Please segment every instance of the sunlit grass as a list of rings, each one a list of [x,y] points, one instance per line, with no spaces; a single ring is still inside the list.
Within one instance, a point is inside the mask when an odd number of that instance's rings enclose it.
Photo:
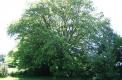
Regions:
[[[0,80],[52,80],[54,79],[47,78],[35,77],[9,77],[11,76],[4,78],[0,78]]]
[[[8,77],[4,78],[0,78],[0,80],[19,80],[19,78],[11,77]]]
[[[19,70],[16,68],[8,68],[8,73],[17,72]]]
[[[36,77],[32,76],[34,77],[30,76],[25,76],[21,77],[23,76],[18,76],[14,77],[9,75],[9,76],[4,78],[0,78],[0,80],[83,80],[78,78],[73,79],[75,78],[69,78],[71,79],[67,78],[58,78],[58,79],[54,77]],[[19,71],[18,70],[17,68],[8,68],[8,70],[9,74],[15,72]]]
[[[11,76],[4,78],[0,78],[0,80],[83,80],[85,79],[77,78],[57,78],[59,79],[48,77],[9,77]]]

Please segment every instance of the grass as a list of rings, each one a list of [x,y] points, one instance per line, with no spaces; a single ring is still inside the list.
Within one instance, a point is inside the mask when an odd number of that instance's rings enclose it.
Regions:
[[[78,79],[74,78],[76,79],[70,79],[72,78],[69,79],[64,78],[66,79],[63,78],[60,78],[56,79],[52,77],[36,77],[28,76],[30,77],[25,76],[21,77],[23,76],[15,76],[17,77],[7,76],[9,77],[1,78],[0,79],[1,80],[80,80],[82,79]],[[19,71],[15,68],[8,68],[8,72],[9,74],[15,72]]]
[[[48,78],[49,79],[45,79],[38,77],[18,77],[20,76],[16,77],[8,76],[9,77],[1,78],[0,79],[1,80],[51,80]],[[12,73],[17,72],[19,70],[15,68],[8,68],[8,72],[9,74]]]
[[[46,78],[36,77],[11,77],[9,76],[5,78],[0,78],[0,80],[52,80],[50,78]]]
[[[4,78],[0,78],[0,80],[19,80],[19,79],[12,77],[8,77]]]
[[[8,68],[8,72],[9,74],[13,72],[17,72],[19,70],[16,68]]]
[[[59,78],[57,79],[49,77],[9,77],[11,76],[4,78],[0,78],[0,80],[84,80],[82,79],[68,79],[64,78],[66,79],[62,78]]]
[[[9,77],[11,76],[4,78],[0,78],[0,80],[53,80],[49,78],[45,78],[35,77],[31,78],[33,77]]]

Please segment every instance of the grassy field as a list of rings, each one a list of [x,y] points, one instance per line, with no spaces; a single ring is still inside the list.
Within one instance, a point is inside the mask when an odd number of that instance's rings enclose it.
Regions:
[[[57,79],[49,77],[9,77],[11,76],[4,78],[0,78],[0,80],[85,80],[83,79],[77,79],[75,78],[76,79],[69,78],[71,79],[67,78],[63,79],[65,78],[59,78]]]
[[[0,80],[53,80],[55,79],[46,78],[34,77],[9,77],[11,76],[4,78],[0,78]]]
[[[21,78],[11,77],[8,77],[4,78],[0,78],[0,80],[40,80],[42,79],[35,78],[31,79],[33,78]]]
[[[30,77],[32,76],[28,77],[17,77],[7,76],[9,77],[1,78],[0,79],[1,80],[50,80],[49,76],[48,78],[44,77],[46,78],[38,77]],[[8,74],[13,73],[18,71],[18,69],[14,68],[8,68],[8,73],[10,73]]]
[[[69,79],[65,78],[66,79],[62,78],[58,78],[58,79],[50,77],[31,77],[33,76],[26,77],[16,76],[18,77],[7,76],[9,77],[1,78],[0,79],[1,80],[84,80],[82,79],[78,79],[74,78],[76,79],[69,78],[71,79],[67,78]],[[8,68],[8,72],[9,74],[13,72],[17,72],[18,70],[15,68]]]

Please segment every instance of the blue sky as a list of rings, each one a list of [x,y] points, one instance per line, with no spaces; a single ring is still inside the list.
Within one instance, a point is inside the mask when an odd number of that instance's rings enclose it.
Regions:
[[[17,43],[14,39],[9,37],[6,32],[7,30],[8,25],[17,19],[21,17],[21,16],[24,11],[25,8],[26,10],[28,3],[29,5],[32,1],[33,2],[38,0],[0,0],[0,54],[7,54],[10,50],[14,49]],[[93,0],[94,4],[94,5],[97,9],[98,11],[102,11],[105,15],[106,17],[110,18],[112,24],[111,25],[115,32],[116,32],[120,35],[122,36],[122,21],[121,23],[122,19],[121,21],[122,17],[122,7],[121,3],[122,5],[122,0]]]

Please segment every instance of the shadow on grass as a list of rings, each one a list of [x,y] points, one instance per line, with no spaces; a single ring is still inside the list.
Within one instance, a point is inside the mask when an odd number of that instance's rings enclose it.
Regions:
[[[36,76],[22,75],[17,75],[13,74],[15,75],[11,76],[12,77],[18,78],[13,80],[85,80],[87,79],[78,78],[74,77],[76,78],[68,78],[56,77],[44,76],[38,77],[40,76]]]
[[[49,78],[36,77],[18,77],[18,79],[16,80],[54,80]]]
[[[65,78],[59,77],[45,76],[41,76],[41,77],[38,75],[31,74],[30,72],[13,72],[12,74],[12,72],[9,74],[10,78],[14,78],[12,79],[7,78],[9,79],[4,79],[7,80],[85,80],[87,79],[75,78]]]
[[[18,80],[83,80],[85,79],[75,78],[60,78],[48,77],[19,77]]]
[[[66,78],[56,77],[44,76],[38,77],[40,76],[27,76],[23,75],[25,76],[21,75],[15,75],[17,76],[13,75],[15,76],[9,76],[5,78],[0,78],[0,80],[85,80],[87,79],[77,78]]]

